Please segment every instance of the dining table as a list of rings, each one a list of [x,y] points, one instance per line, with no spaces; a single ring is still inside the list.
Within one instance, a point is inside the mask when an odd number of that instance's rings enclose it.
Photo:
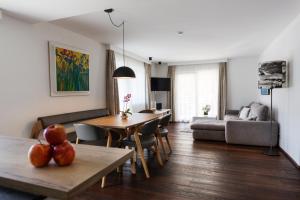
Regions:
[[[124,133],[123,137],[127,137],[133,134],[136,144],[136,148],[137,152],[140,157],[145,174],[147,178],[151,178],[150,177],[149,171],[146,163],[143,149],[141,143],[139,135],[139,129],[146,123],[153,120],[160,118],[161,116],[160,114],[142,113],[134,113],[126,119],[122,119],[120,114],[106,116],[83,121],[81,123],[88,125],[99,127],[105,130],[108,136],[107,143],[107,147],[111,147],[112,137],[111,130],[121,130],[121,133]],[[136,172],[135,164],[135,160],[133,157],[131,160],[131,170],[134,175]],[[157,153],[158,159],[158,163],[163,167],[163,163],[160,154],[159,149]],[[105,176],[102,182],[104,188],[105,180]],[[159,131],[155,134],[159,135]]]
[[[27,154],[31,146],[40,143],[36,140],[32,139],[6,136],[0,136],[0,199],[28,199],[21,194],[22,198],[14,194],[20,191],[35,195],[39,195],[52,198],[63,199],[71,199],[76,195],[84,191],[91,186],[99,182],[100,179],[111,172],[131,158],[134,150],[114,148],[109,148],[97,146],[78,144],[73,144],[76,154],[74,162],[70,166],[58,167],[52,159],[47,167],[37,168],[32,166],[28,158]],[[8,192],[1,187],[9,188]],[[16,190],[17,191],[12,194],[11,189]]]

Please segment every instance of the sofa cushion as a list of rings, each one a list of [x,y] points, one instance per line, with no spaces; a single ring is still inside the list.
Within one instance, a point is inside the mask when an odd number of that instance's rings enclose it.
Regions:
[[[221,141],[225,141],[225,131],[208,130],[193,130],[193,138],[196,140],[204,140]]]
[[[257,117],[254,117],[248,116],[246,120],[247,121],[256,121],[257,119]]]
[[[226,122],[222,120],[195,120],[191,125],[191,129],[198,130],[212,130],[221,131],[225,131],[225,124]]]
[[[248,117],[250,110],[250,108],[248,107],[243,107],[240,112],[239,114],[239,118],[243,120],[246,120]]]
[[[227,114],[224,116],[224,121],[235,120],[240,120],[238,116],[239,115],[235,115]]]
[[[256,116],[256,121],[267,121],[268,117],[268,107],[259,103],[251,103],[249,117],[251,118],[255,118]]]

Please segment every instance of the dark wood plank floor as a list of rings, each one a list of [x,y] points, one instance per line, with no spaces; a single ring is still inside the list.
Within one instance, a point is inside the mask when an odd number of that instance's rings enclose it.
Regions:
[[[188,127],[188,124],[171,124],[169,128],[170,132],[169,136],[173,148],[173,152],[168,161],[163,168],[159,168],[152,154],[148,158],[151,178],[146,180],[140,163],[138,163],[137,170],[137,175],[131,175],[129,161],[124,167],[122,176],[113,173],[108,176],[108,186],[104,189],[100,189],[100,183],[73,199],[97,200],[101,199],[112,200],[129,199],[133,200],[137,199],[142,200],[153,199],[157,200],[164,199],[174,200],[185,199],[220,200],[218,199],[232,200],[255,199],[268,200],[300,200],[300,170],[295,168],[282,154],[278,157],[269,157],[262,154],[262,148],[254,147],[238,146],[228,145],[224,143],[194,141],[191,133],[181,131]]]

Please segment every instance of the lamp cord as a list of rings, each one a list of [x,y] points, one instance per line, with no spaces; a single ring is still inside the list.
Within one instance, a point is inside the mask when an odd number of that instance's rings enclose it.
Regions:
[[[118,27],[116,28],[120,28],[122,26],[123,29],[122,29],[123,45],[123,51],[122,49],[123,55],[123,63],[125,67],[125,21],[124,21],[118,25],[114,23],[110,15],[110,13],[108,13],[109,18],[113,26]]]

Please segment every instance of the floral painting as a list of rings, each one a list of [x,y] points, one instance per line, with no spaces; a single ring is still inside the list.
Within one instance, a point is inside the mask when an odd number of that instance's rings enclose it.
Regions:
[[[51,74],[51,94],[54,96],[69,95],[84,94],[88,92],[89,90],[89,54],[82,51],[71,48],[61,45],[50,43],[49,47],[50,47],[50,68]]]

